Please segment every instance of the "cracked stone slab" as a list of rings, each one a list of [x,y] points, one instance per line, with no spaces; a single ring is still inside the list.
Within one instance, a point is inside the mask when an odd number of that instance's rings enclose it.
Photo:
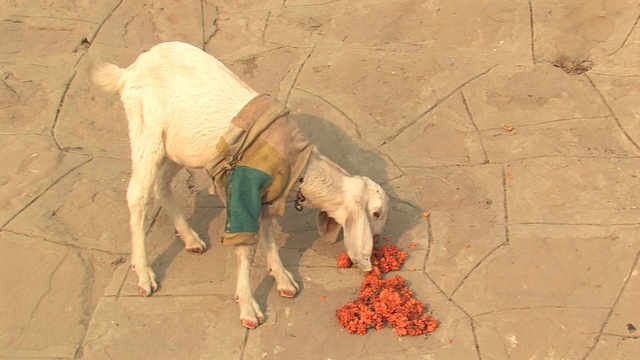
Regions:
[[[38,135],[28,135],[6,135],[0,136],[0,145],[4,150],[0,156],[0,160],[3,164],[4,170],[0,178],[0,201],[4,204],[0,210],[0,224],[5,225],[21,212],[26,207],[49,189],[53,185],[75,168],[88,161],[87,157],[60,151],[54,146],[49,138]]]
[[[93,316],[82,347],[82,357],[86,359],[103,358],[105,355],[112,358],[129,359],[139,358],[174,359],[186,357],[205,359],[238,359],[241,355],[246,331],[240,324],[237,313],[228,309],[238,309],[231,296],[164,296],[153,296],[149,298],[135,297],[102,297]]]
[[[285,47],[281,47],[257,52],[232,61],[226,61],[225,65],[253,89],[260,93],[268,93],[282,101],[286,103],[288,95],[303,62],[307,57],[307,50]]]
[[[570,119],[547,123],[518,126],[511,131],[507,131],[503,129],[490,129],[482,132],[483,143],[487,150],[488,156],[495,162],[507,163],[512,161],[530,158],[567,156],[572,157],[628,157],[637,156],[640,152],[628,139],[618,125],[613,117],[596,117],[588,118]]]
[[[97,3],[88,3],[83,0],[70,0],[63,3],[56,3],[55,6],[42,6],[42,4],[37,4],[27,0],[13,0],[11,6],[4,7],[0,12],[1,16],[12,17],[20,17],[65,20],[72,23],[77,22],[85,22],[98,23],[108,15],[120,0],[108,0]]]
[[[90,84],[87,71],[78,71],[67,93],[59,115],[55,132],[56,138],[62,147],[72,148],[77,151],[95,156],[107,156],[113,158],[127,159],[130,154],[127,120],[124,109],[118,97],[103,92]],[[130,65],[116,64],[125,67]]]
[[[640,267],[637,263],[628,276],[628,282],[613,310],[613,312],[608,320],[603,332],[610,335],[616,335],[622,337],[638,337],[637,329],[640,328],[640,312],[637,306],[637,300],[640,295]],[[618,238],[613,241],[618,241]]]
[[[481,353],[484,359],[520,359],[524,358],[547,359],[575,359],[582,358],[587,352],[599,330],[600,326],[606,315],[607,309],[580,308],[566,307],[534,307],[523,309],[517,308],[473,317]]]
[[[0,13],[0,30],[4,35],[3,47],[0,51],[3,61],[35,65],[45,67],[54,66],[72,66],[85,53],[87,40],[91,41],[103,22],[111,13],[120,0],[110,0],[97,3],[90,3],[80,0],[72,0],[48,6],[23,0],[18,0],[4,6]]]
[[[640,341],[636,338],[622,337],[614,335],[603,335],[600,339],[594,351],[590,353],[590,358],[595,359],[633,359],[640,351]]]
[[[302,90],[294,89],[291,94],[289,105],[294,118],[309,141],[316,146],[321,153],[353,175],[366,176],[382,184],[402,174],[402,170],[400,169],[374,146],[367,142],[364,137],[373,130],[367,126],[363,126],[361,122],[354,121],[332,103],[316,95]]]
[[[88,249],[94,249],[116,253],[124,253],[130,250],[129,213],[126,203],[126,192],[130,171],[130,162],[121,160],[94,158],[93,160],[65,176],[16,217],[5,228],[33,236],[51,239],[57,242]],[[152,212],[146,216],[151,217]]]
[[[174,231],[165,216],[161,213],[156,224],[148,236],[148,259],[160,285],[158,292],[152,296],[197,295],[208,295],[215,294],[232,297],[235,293],[236,279],[236,259],[234,247],[223,247],[218,239],[223,230],[225,217],[221,209],[196,209],[195,213],[189,220],[195,230],[200,232],[200,236],[207,244],[207,249],[202,255],[194,255],[187,252],[184,247],[184,243],[174,235]],[[134,296],[140,296],[137,287],[137,275],[129,270],[125,279],[119,278],[113,278],[116,283],[109,287],[120,291],[114,294],[113,290],[105,295]],[[201,233],[202,227],[209,232]],[[214,219],[209,218],[215,214]]]
[[[492,66],[457,58],[437,58],[428,53],[416,52],[403,52],[341,48],[314,52],[300,74],[297,87],[324,100],[343,113],[360,129],[363,139],[376,146],[389,140],[400,133],[435,106],[454,94],[459,87],[485,73]]]
[[[631,0],[613,1],[600,0],[592,1],[587,4],[579,0],[560,1],[554,0],[547,0],[533,2],[533,30],[535,38],[535,58],[551,62],[560,62],[568,60],[584,60],[598,58],[616,52],[624,42],[636,20],[637,13],[629,10],[636,7],[637,3]]]
[[[634,14],[630,11],[624,11],[624,25],[621,21],[621,26],[628,26],[629,30],[628,37],[623,39],[619,38],[614,41],[620,45],[614,51],[604,56],[597,57],[594,61],[592,73],[604,74],[616,76],[627,76],[640,73],[640,65],[636,59],[636,55],[640,50],[640,22],[637,18],[633,24],[633,19],[628,17]]]
[[[608,116],[610,113],[598,94],[593,88],[587,78],[580,76],[572,76],[549,64],[540,64],[533,66],[498,66],[490,72],[482,77],[480,81],[475,81],[465,86],[463,91],[468,101],[469,108],[480,130],[502,128],[506,125],[516,127],[523,125],[539,124],[557,120],[598,117]]]
[[[613,305],[640,247],[637,243],[635,234],[637,230],[633,227],[557,225],[511,225],[510,230],[510,244],[502,247],[483,262],[467,279],[453,298],[472,315],[511,309],[567,306],[594,309],[600,308],[608,310]]]
[[[468,165],[478,165],[487,161],[482,142],[473,122],[468,113],[465,104],[466,99],[458,92],[445,100],[430,112],[421,117],[406,128],[399,135],[388,142],[383,147],[384,151],[402,168],[415,167],[431,167],[463,164]]]
[[[640,96],[640,80],[636,77],[623,77],[594,74],[589,75],[611,108],[622,129],[635,144],[636,150],[640,144],[640,105],[637,100]]]
[[[560,158],[548,157],[511,162],[506,171],[512,176],[507,181],[507,192],[510,222],[515,223],[585,224],[637,224],[640,205],[640,186],[637,181],[640,176],[640,160],[636,158]]]
[[[155,44],[166,41],[180,41],[192,44],[201,48],[203,43],[202,16],[201,6],[184,6],[178,1],[160,0],[158,1],[144,1],[136,2],[124,1],[112,14],[104,24],[100,32],[95,39],[99,43],[142,50],[147,50]]]
[[[401,247],[408,248],[412,242],[419,247],[410,251],[410,255],[416,252],[422,263],[418,262],[413,267],[425,269],[443,291],[450,294],[473,268],[490,252],[505,241],[504,221],[505,217],[502,172],[502,167],[498,165],[485,165],[481,166],[431,169],[427,172],[417,169],[407,169],[407,176],[394,180],[389,184],[400,194],[415,206],[429,212],[428,224],[426,219],[422,219],[405,234],[399,234]],[[432,238],[430,244],[426,242],[428,236],[426,226],[431,226]],[[428,248],[429,252],[419,257],[418,250]]]
[[[98,24],[78,20],[57,18],[53,17],[9,16],[4,18],[0,22],[0,31],[3,35],[4,40],[0,55],[4,61],[14,63],[26,63],[44,66],[54,65],[59,66],[72,66],[82,54],[75,51],[82,44],[82,40],[90,36]]]
[[[252,359],[316,359],[320,358],[345,359],[349,358],[386,359],[390,357],[400,359],[433,358],[475,358],[476,354],[470,321],[455,305],[440,294],[424,274],[417,272],[402,272],[415,296],[429,306],[429,312],[440,322],[436,332],[424,336],[410,337],[399,337],[389,328],[370,332],[363,336],[350,334],[342,328],[335,318],[335,311],[344,304],[355,299],[363,276],[361,272],[355,269],[317,268],[300,267],[295,275],[302,279],[302,291],[293,299],[286,299],[278,296],[274,285],[269,289],[257,287],[264,291],[268,291],[266,323],[249,333],[244,357]],[[254,276],[254,283],[260,281],[260,276]],[[395,275],[399,272],[393,272],[387,275]]]
[[[219,1],[216,1],[217,11],[215,19],[215,28],[205,40],[205,50],[209,53],[215,56],[225,63],[238,59],[249,58],[257,54],[282,47],[282,44],[264,43],[264,33],[269,20],[270,13],[268,9],[251,9],[251,5],[258,6],[267,2],[265,1],[257,2],[250,4],[245,4],[239,9],[233,9],[235,1],[228,4],[218,5]],[[205,9],[205,15],[211,19],[213,12],[211,9]],[[214,6],[210,1],[206,1],[210,7]],[[211,25],[212,20],[208,20]]]
[[[65,87],[71,76],[71,72],[61,67],[29,64],[0,64],[1,81],[0,88],[0,121],[2,127],[2,134],[35,134],[49,135],[54,124],[55,114],[59,106]]]
[[[272,15],[265,39],[271,42],[308,46],[320,44],[333,47],[376,47],[437,48],[439,52],[454,57],[464,57],[476,61],[522,63],[530,59],[530,43],[522,39],[530,40],[529,11],[527,4],[508,1],[489,1],[452,3],[437,1],[428,3],[405,0],[391,3],[375,1],[358,2],[334,1],[316,4],[312,3],[296,6],[297,1],[283,8],[272,10]]]
[[[0,284],[5,294],[11,294],[10,298],[4,297],[0,304],[0,316],[3,320],[0,329],[0,357],[13,358],[73,358],[84,336],[89,319],[102,289],[113,270],[113,256],[84,253],[71,248],[38,239],[3,231],[0,235],[0,270],[3,275],[0,279]]]

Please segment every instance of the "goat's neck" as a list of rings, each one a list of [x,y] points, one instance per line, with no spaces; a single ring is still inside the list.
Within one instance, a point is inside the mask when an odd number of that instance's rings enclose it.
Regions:
[[[332,161],[318,153],[315,153],[311,155],[304,178],[304,182],[301,188],[301,191],[311,205],[330,214],[341,207],[345,200],[345,182],[351,175]]]

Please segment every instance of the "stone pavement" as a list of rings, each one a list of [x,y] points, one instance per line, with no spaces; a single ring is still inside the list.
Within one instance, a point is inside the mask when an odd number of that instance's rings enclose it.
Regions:
[[[632,0],[465,0],[461,1],[373,0],[139,0],[8,0],[0,10],[0,142],[2,146],[0,188],[0,358],[33,359],[633,359],[640,353],[639,267],[640,240],[640,5]],[[279,297],[259,252],[255,259],[253,279],[257,300],[268,315],[266,323],[252,332],[241,327],[234,301],[235,257],[218,243],[224,215],[218,199],[206,194],[206,177],[200,172],[182,171],[174,187],[194,226],[211,246],[201,257],[187,254],[159,209],[154,209],[149,243],[150,259],[163,287],[150,298],[139,297],[128,263],[129,237],[125,192],[130,169],[126,119],[117,97],[102,94],[88,84],[86,68],[95,57],[128,66],[137,55],[160,41],[187,41],[215,55],[257,90],[272,93],[288,103],[305,132],[324,153],[354,174],[366,175],[383,184],[391,197],[387,234],[410,255],[401,274],[441,325],[429,336],[398,338],[389,328],[358,337],[343,330],[334,318],[335,309],[354,298],[363,275],[353,269],[338,269],[334,262],[344,245],[318,242],[313,211],[290,211],[281,222],[281,256],[303,288],[294,300]]]

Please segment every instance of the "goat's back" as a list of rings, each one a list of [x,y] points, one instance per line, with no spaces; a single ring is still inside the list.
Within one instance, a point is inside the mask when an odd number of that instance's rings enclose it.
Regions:
[[[203,167],[212,156],[218,139],[228,127],[232,119],[257,93],[243,82],[219,61],[205,52],[189,44],[177,42],[167,42],[155,46],[138,57],[134,63],[122,72],[115,85],[111,82],[111,88],[118,89],[129,120],[131,142],[141,138],[160,137],[159,141],[163,141],[168,158],[182,165],[195,168]],[[113,68],[109,69],[110,64],[105,64],[95,72],[109,75],[117,72]],[[109,80],[99,85],[109,90]]]

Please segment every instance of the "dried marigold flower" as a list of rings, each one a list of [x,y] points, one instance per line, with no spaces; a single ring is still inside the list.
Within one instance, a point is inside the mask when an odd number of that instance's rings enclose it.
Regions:
[[[342,253],[344,254],[339,255],[337,259],[337,263],[338,267],[343,268],[348,268],[352,266],[352,262],[347,253]]]
[[[336,310],[336,317],[338,321],[348,332],[363,335],[371,328],[378,330],[387,325],[394,328],[394,332],[399,336],[424,334],[434,331],[437,327],[437,321],[427,314],[422,313],[427,309],[422,302],[414,298],[412,292],[406,285],[404,278],[397,276],[382,279],[382,275],[390,271],[399,269],[408,254],[393,245],[384,245],[378,248],[374,248],[372,255],[372,270],[366,273],[360,288],[361,293],[356,300],[348,303]],[[339,259],[345,260],[342,254]]]

